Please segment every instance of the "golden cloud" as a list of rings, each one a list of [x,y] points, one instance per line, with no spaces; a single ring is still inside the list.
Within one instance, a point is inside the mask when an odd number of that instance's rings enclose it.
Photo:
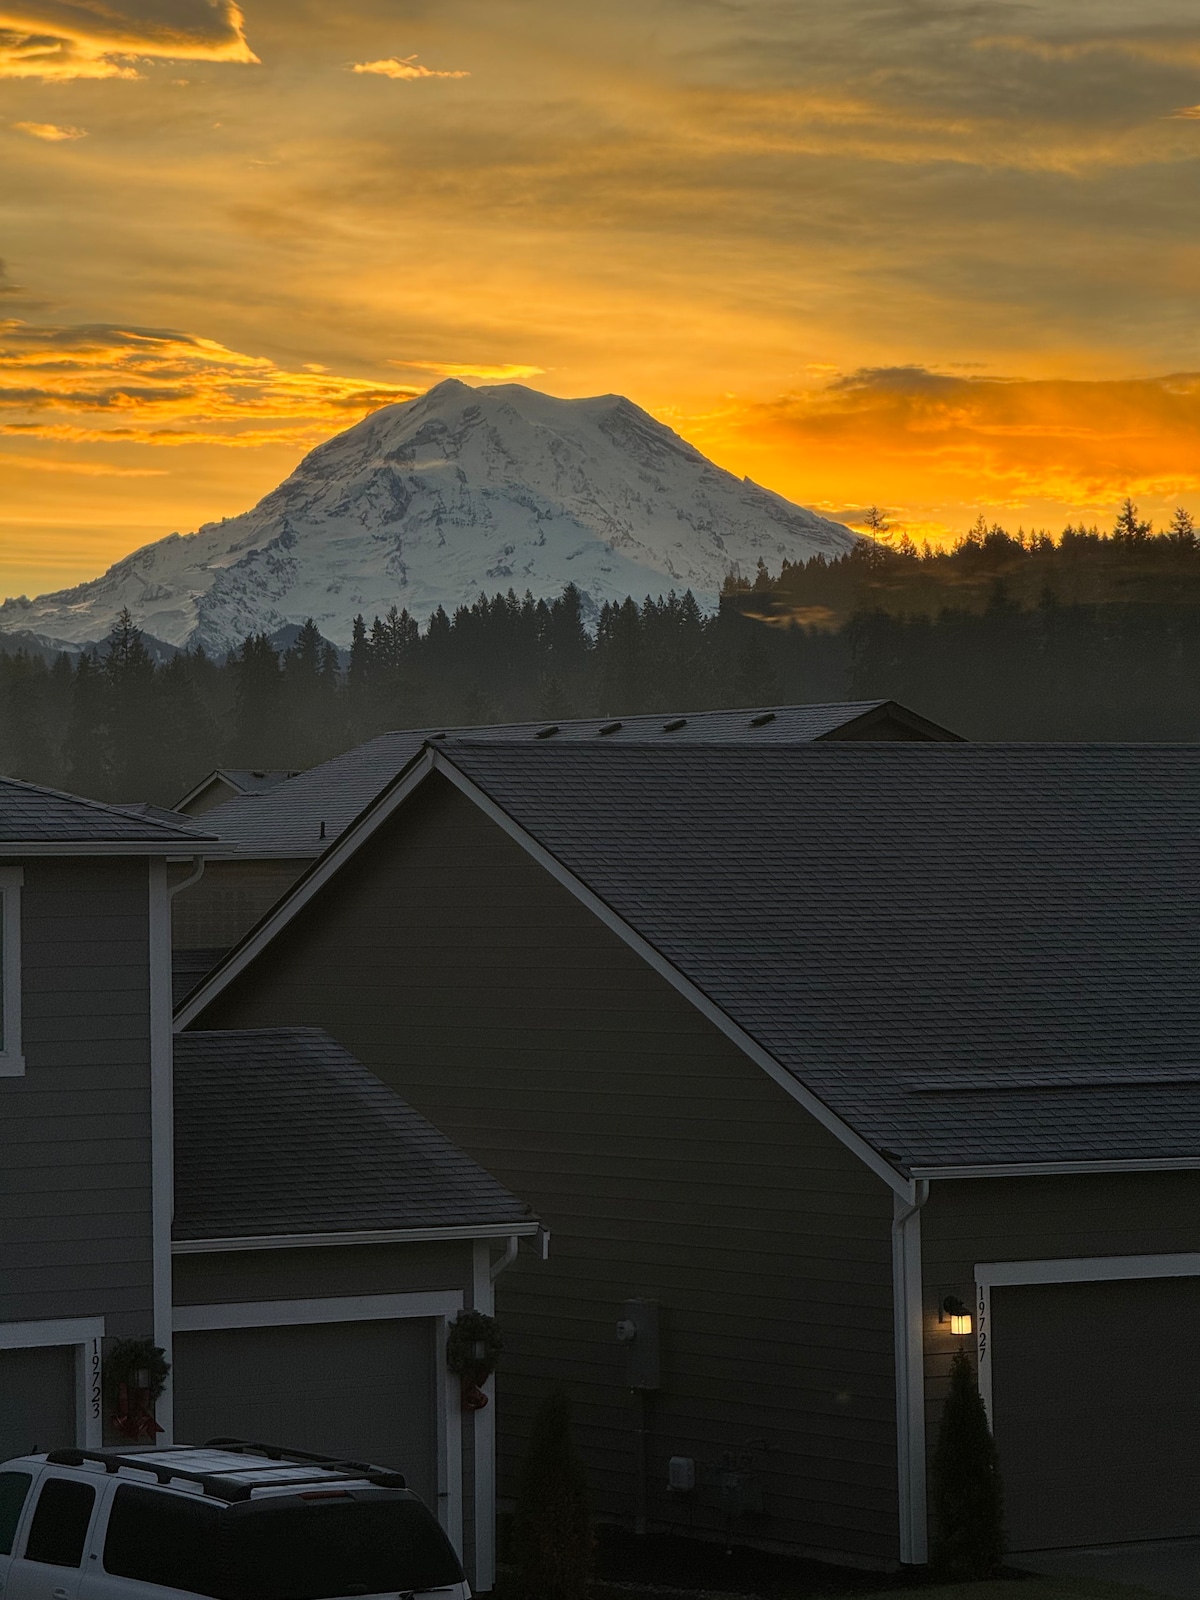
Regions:
[[[12,124],[13,128],[43,141],[52,142],[71,141],[88,137],[87,130],[68,125],[64,126],[55,124],[29,121],[20,121]]]
[[[34,78],[50,81],[105,78],[138,78],[138,58],[246,63],[258,63],[244,34],[244,17],[235,0],[134,0],[131,9],[119,10],[101,0],[0,0],[0,78]]]
[[[413,80],[434,78],[445,79],[462,79],[470,76],[469,72],[461,70],[436,70],[417,63],[416,54],[406,58],[387,58],[369,62],[351,64],[350,70],[357,74],[379,75],[396,80]]]
[[[737,410],[720,425],[726,436],[755,437],[759,448],[799,457],[809,478],[811,500],[832,504],[950,502],[1018,506],[1038,501],[1083,508],[1114,503],[1127,493],[1163,499],[1200,493],[1200,372],[1112,381],[1005,379],[951,375],[914,367],[865,369],[817,389]]]
[[[246,448],[266,443],[310,443],[382,406],[411,398],[417,390],[312,370],[289,371],[268,359],[231,350],[215,341],[175,331],[101,326],[40,326],[12,319],[0,324],[0,434],[81,443],[111,442],[153,445],[212,444]],[[87,415],[87,425],[69,419]]]
[[[431,373],[442,378],[468,379],[473,378],[493,383],[521,382],[544,374],[546,369],[540,366],[516,364],[483,364],[394,360],[387,364],[400,368]]]
[[[1187,63],[1194,65],[1200,61],[1200,36],[1115,34],[1072,40],[1060,40],[1017,34],[984,36],[972,41],[976,50],[998,49],[1031,56],[1044,61],[1074,61],[1101,54],[1115,54],[1174,67]]]

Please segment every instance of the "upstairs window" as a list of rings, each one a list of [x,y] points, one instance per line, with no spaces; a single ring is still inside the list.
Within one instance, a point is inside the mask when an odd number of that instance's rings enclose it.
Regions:
[[[20,900],[22,877],[21,869],[16,867],[0,867],[0,1076],[16,1076],[24,1073],[21,1038],[21,923]]]

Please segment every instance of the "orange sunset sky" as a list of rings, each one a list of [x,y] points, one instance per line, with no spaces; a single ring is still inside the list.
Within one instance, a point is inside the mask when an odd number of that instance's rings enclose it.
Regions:
[[[982,513],[1012,526],[1109,521],[1127,491],[1160,521],[1180,502],[1200,514],[1200,13],[1174,0],[546,0],[246,0],[245,12],[227,0],[0,0],[0,594],[35,593],[88,578],[139,543],[247,508],[321,438],[450,374],[481,382],[516,379],[564,396],[625,392],[728,467],[848,522],[875,501],[918,537],[952,538]]]

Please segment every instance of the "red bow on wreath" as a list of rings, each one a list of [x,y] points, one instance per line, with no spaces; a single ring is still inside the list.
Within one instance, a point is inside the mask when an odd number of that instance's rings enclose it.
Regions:
[[[148,1388],[134,1388],[132,1404],[129,1387],[124,1381],[118,1384],[117,1405],[112,1421],[114,1427],[123,1437],[132,1439],[143,1438],[151,1441],[164,1430],[157,1422],[150,1404],[150,1393]]]

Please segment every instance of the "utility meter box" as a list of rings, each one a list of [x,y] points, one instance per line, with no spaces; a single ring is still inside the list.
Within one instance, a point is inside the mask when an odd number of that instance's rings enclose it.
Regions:
[[[617,1325],[617,1338],[625,1350],[627,1382],[632,1390],[658,1390],[661,1384],[659,1306],[657,1301],[633,1299],[624,1303]]]

